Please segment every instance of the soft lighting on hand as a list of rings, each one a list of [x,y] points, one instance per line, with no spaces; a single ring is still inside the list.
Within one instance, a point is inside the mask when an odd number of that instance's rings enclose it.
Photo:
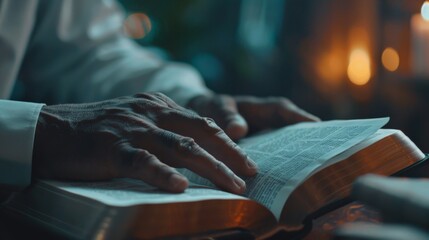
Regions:
[[[422,6],[421,9],[421,14],[424,20],[429,21],[429,1],[425,1]]]

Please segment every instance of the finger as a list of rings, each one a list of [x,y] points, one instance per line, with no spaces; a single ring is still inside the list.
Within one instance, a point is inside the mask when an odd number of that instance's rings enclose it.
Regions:
[[[188,112],[192,114],[196,114],[194,112],[179,105],[169,98],[163,94],[158,92],[152,93],[142,93],[134,95],[136,98],[145,99],[150,99],[151,101],[150,103],[137,101],[133,107],[133,110],[144,118],[148,117],[148,110],[152,110],[155,114],[152,114],[150,118],[154,120],[163,115],[168,115],[169,112],[174,111],[179,111]]]
[[[186,137],[162,129],[158,129],[152,132],[152,143],[149,147],[154,154],[162,161],[173,167],[184,167],[203,177],[208,179],[217,186],[228,191],[236,193],[242,193],[245,189],[245,184],[243,180],[237,176],[223,163],[217,160],[211,155],[197,144],[192,138]]]
[[[185,112],[176,111],[170,113],[168,117],[169,121],[161,121],[159,126],[167,130],[186,136],[194,138],[198,144],[218,160],[224,163],[237,174],[241,175],[252,176],[257,173],[257,167],[254,161],[248,158],[247,154],[242,151],[213,120],[209,118],[203,118],[194,114],[189,114]],[[170,124],[172,120],[175,124]]]
[[[192,99],[188,102],[187,106],[192,109],[198,113],[202,116],[210,117],[214,119],[220,126],[232,139],[237,140],[241,138],[247,134],[248,130],[248,125],[245,119],[238,113],[236,104],[234,99],[228,96],[224,95],[202,95],[204,96],[199,96]]]
[[[248,125],[246,121],[240,114],[236,113],[230,113],[230,115],[225,118],[227,122],[226,127],[224,128],[226,133],[231,139],[238,140],[246,136],[248,132]]]
[[[219,123],[221,127],[230,138],[237,140],[243,137],[247,134],[248,130],[248,125],[245,119],[239,114],[235,100],[231,97],[223,95],[215,97],[215,102],[213,106],[214,107],[212,116],[215,120],[215,121]]]
[[[251,127],[250,132],[256,132],[264,129],[275,128],[304,121],[319,121],[319,119],[299,108],[289,100],[281,97],[263,98],[248,97],[244,96],[242,97],[235,97],[239,111],[246,119]]]
[[[120,147],[120,154],[122,157],[120,167],[122,177],[127,177],[140,179],[151,185],[161,188],[161,189],[173,192],[183,192],[188,186],[188,180],[173,168],[163,163],[155,156],[149,153],[148,151],[132,147],[132,146],[126,144]]]
[[[171,99],[164,94],[160,92],[152,92],[150,93],[139,93],[134,95],[134,97],[139,98],[148,99],[157,102],[161,102],[162,104],[162,106],[166,106],[175,109],[180,109],[185,111],[187,109],[179,105]]]
[[[169,97],[167,97],[161,93],[157,92],[151,92],[147,93],[138,93],[133,96],[136,99],[144,100],[141,102],[142,106],[138,106],[141,108],[136,107],[140,113],[142,111],[147,111],[147,105],[158,106],[162,108],[169,107],[169,103],[165,99]],[[139,103],[139,101],[135,102]]]
[[[169,107],[177,109],[185,110],[185,108],[184,108],[162,93],[158,92],[155,92],[154,95],[157,98],[166,103]]]
[[[279,114],[286,122],[291,123],[296,123],[308,121],[319,121],[321,120],[317,117],[305,111],[297,106],[292,102],[286,99],[282,99],[278,101],[278,112]]]

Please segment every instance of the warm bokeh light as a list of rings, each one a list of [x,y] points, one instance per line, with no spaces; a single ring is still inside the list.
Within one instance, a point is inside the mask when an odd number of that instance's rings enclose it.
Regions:
[[[344,63],[341,58],[341,52],[339,51],[333,50],[322,55],[320,55],[319,59],[315,66],[318,74],[320,78],[324,80],[325,83],[329,84],[330,87],[337,87],[341,84],[341,80],[343,80],[345,72],[346,65]]]
[[[124,22],[123,28],[125,35],[126,35],[131,38],[136,39],[140,39],[145,37],[152,29],[152,24],[150,19],[146,14],[142,13],[134,13],[130,15],[129,15]]]
[[[424,20],[429,21],[429,1],[425,1],[422,6],[421,10],[421,14]]]
[[[368,52],[361,48],[356,48],[351,52],[347,72],[349,78],[351,82],[357,85],[365,85],[370,80],[371,76],[371,65],[370,58]]]
[[[390,47],[389,47],[385,49],[382,54],[382,63],[385,68],[389,71],[393,72],[397,70],[399,66],[400,62],[400,58],[398,52],[394,49]]]

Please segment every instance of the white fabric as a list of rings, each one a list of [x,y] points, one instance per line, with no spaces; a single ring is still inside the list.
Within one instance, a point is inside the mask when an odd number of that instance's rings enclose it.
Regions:
[[[95,101],[149,91],[161,91],[183,106],[191,97],[211,93],[204,85],[198,72],[188,65],[163,61],[125,37],[121,33],[123,18],[123,12],[114,0],[0,0],[0,99],[9,99],[15,82],[19,79],[23,83],[26,100],[51,104]],[[10,101],[0,101],[0,176],[0,184],[27,185],[30,181],[32,146],[37,119],[41,105]],[[16,166],[21,166],[22,171],[13,166],[14,172],[9,172],[11,162],[16,162]],[[20,175],[15,180],[5,176]]]
[[[0,157],[0,181],[3,185],[22,186],[31,183],[31,162],[35,127],[40,110],[43,105],[39,104],[13,101],[4,100],[0,100],[0,107],[1,111],[0,118],[0,142],[1,146]]]

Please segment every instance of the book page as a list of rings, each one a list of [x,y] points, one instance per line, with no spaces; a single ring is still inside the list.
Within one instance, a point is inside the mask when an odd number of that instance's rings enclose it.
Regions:
[[[254,177],[246,180],[248,188],[246,196],[261,203],[271,210],[277,218],[279,218],[283,207],[290,193],[315,170],[333,157],[341,153],[364,140],[373,134],[388,122],[387,118],[380,119],[333,121],[309,123],[304,123],[284,128],[269,134],[249,139],[240,145],[249,156],[257,161],[261,173]]]
[[[336,163],[349,157],[350,157],[357,152],[385,138],[390,135],[394,135],[396,133],[401,132],[400,130],[392,129],[379,129],[379,130],[368,138],[361,142],[348,149],[348,150],[337,155],[327,161],[326,161],[324,165],[319,167],[319,168],[323,168]]]
[[[160,190],[145,183],[143,181],[131,179],[115,179],[110,181],[94,182],[70,182],[42,181],[45,183],[59,188],[63,190],[89,198],[93,199],[108,205],[121,207],[142,204],[155,204],[181,202],[189,202],[205,200],[222,199],[246,199],[243,197],[218,190],[192,184],[182,193],[170,193]]]
[[[245,139],[239,144],[250,157],[257,162],[259,169],[259,173],[254,177],[246,179],[247,189],[244,195],[249,198],[257,201],[271,210],[278,220],[283,207],[290,193],[313,172],[321,166],[327,163],[330,159],[361,142],[373,134],[388,122],[388,118],[380,118],[378,119],[356,120],[340,120],[334,121],[301,123],[296,125],[290,126],[265,134]],[[190,180],[199,184],[212,185],[206,180],[194,174],[187,170],[181,170]]]

